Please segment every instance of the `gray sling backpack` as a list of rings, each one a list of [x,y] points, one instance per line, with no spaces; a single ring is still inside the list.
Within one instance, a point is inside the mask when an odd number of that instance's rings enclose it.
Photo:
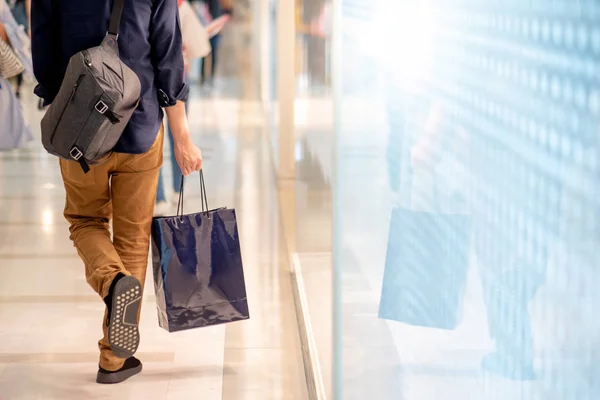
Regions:
[[[141,87],[139,79],[135,73],[120,60],[117,40],[121,17],[125,0],[114,0],[108,32],[100,46],[88,49],[76,54],[70,59],[65,76],[58,94],[41,121],[42,141],[45,148],[49,153],[64,159],[78,161],[86,174],[89,170],[89,164],[94,164],[111,153],[121,136],[139,102]]]

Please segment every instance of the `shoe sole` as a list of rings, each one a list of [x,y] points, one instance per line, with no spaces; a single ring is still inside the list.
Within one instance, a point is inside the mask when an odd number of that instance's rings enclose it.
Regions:
[[[96,382],[102,384],[115,384],[120,383],[130,378],[135,375],[140,373],[142,370],[142,363],[138,367],[132,368],[122,371],[118,372],[106,373],[98,372]]]
[[[115,286],[112,302],[112,310],[108,328],[108,341],[111,348],[116,357],[126,359],[134,355],[138,348],[139,344],[138,314],[141,305],[142,295],[141,284],[136,278],[129,276],[125,276],[119,280]]]

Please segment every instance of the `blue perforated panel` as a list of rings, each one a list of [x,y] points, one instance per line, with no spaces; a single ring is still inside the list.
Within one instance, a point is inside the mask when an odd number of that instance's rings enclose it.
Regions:
[[[476,0],[343,0],[342,79],[341,119],[338,123],[338,181],[336,185],[339,213],[334,225],[340,242],[339,259],[344,346],[338,368],[344,399],[375,398],[379,399],[444,400],[464,399],[583,400],[600,398],[600,322],[595,315],[600,303],[600,194],[598,183],[600,88],[600,2],[587,0],[504,1]]]

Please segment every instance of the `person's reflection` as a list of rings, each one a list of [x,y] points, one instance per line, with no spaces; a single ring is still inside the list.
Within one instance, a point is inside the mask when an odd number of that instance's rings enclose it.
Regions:
[[[327,84],[327,73],[326,69],[327,63],[327,41],[330,33],[325,30],[326,19],[331,18],[329,14],[328,2],[324,0],[311,0],[313,1],[303,2],[303,16],[308,27],[310,34],[305,37],[306,42],[307,72],[311,87],[319,88]]]
[[[496,346],[495,350],[483,358],[482,367],[488,371],[513,380],[535,380],[533,339],[529,306],[546,278],[549,246],[555,231],[558,211],[544,196],[550,188],[559,191],[559,183],[544,175],[532,164],[535,154],[523,156],[521,152],[497,139],[502,135],[506,136],[510,129],[497,119],[487,132],[475,132],[471,135],[472,181],[470,196],[472,200],[471,212],[474,230],[473,235],[477,261],[481,277],[490,335]],[[538,152],[542,149],[535,149],[531,152]]]
[[[319,157],[323,157],[318,152],[318,146],[327,146],[327,141],[323,141],[319,138],[327,137],[327,132],[316,132],[310,133],[306,132],[303,137],[299,139],[296,145],[301,152],[302,156],[296,163],[297,173],[297,178],[307,186],[308,192],[306,199],[309,209],[314,210],[319,210],[330,206],[330,200],[326,194],[331,191],[328,181],[326,177],[323,163],[328,161]]]
[[[472,236],[483,289],[489,332],[495,344],[495,350],[484,357],[481,364],[483,369],[510,379],[521,380],[535,379],[533,342],[529,306],[538,290],[545,280],[550,234],[542,237],[535,232],[553,232],[556,219],[555,209],[547,209],[548,214],[540,214],[533,205],[549,204],[541,196],[540,185],[531,185],[531,179],[536,173],[534,167],[518,156],[516,150],[493,140],[495,132],[469,132],[459,123],[450,119],[447,112],[440,103],[434,101],[427,124],[426,134],[411,147],[411,163],[413,167],[447,169],[442,163],[449,156],[461,163],[463,174],[444,174],[443,187],[465,191],[472,226]],[[495,121],[498,132],[502,130],[499,122]],[[534,219],[538,216],[545,220],[541,222]],[[554,184],[546,178],[545,184]]]

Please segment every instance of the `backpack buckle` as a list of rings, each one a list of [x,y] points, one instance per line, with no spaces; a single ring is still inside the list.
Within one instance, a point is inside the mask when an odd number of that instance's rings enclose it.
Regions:
[[[82,151],[77,148],[78,147],[73,147],[70,151],[69,153],[72,158],[76,161],[80,161],[79,160],[83,155]]]
[[[96,112],[97,110],[100,114],[104,115],[108,109],[109,108],[108,105],[101,100],[97,102],[94,108],[95,108]]]

